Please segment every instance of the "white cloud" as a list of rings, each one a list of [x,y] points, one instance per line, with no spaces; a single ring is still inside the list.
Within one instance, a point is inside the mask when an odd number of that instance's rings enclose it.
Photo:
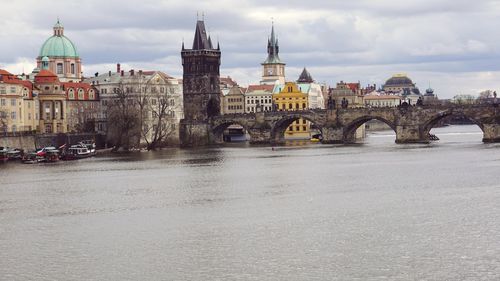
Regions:
[[[223,52],[221,74],[229,75],[244,84],[260,81],[260,63],[264,60],[271,19],[274,18],[281,49],[280,56],[287,64],[288,80],[295,80],[304,66],[308,67],[315,79],[333,84],[339,80],[360,81],[364,84],[382,83],[394,73],[405,72],[423,89],[430,81],[441,97],[450,97],[459,92],[467,93],[485,88],[500,89],[499,71],[500,43],[497,39],[497,27],[500,23],[500,2],[493,0],[477,0],[473,5],[467,0],[410,0],[406,1],[384,0],[361,0],[355,1],[333,0],[319,0],[312,2],[297,0],[245,0],[236,2],[229,0],[195,1],[156,0],[130,1],[99,1],[95,0],[77,1],[48,0],[42,3],[35,0],[20,1],[2,1],[2,10],[10,11],[0,18],[0,36],[5,44],[0,44],[0,67],[13,72],[31,71],[41,45],[52,33],[51,29],[58,15],[66,28],[66,34],[77,46],[84,63],[85,76],[114,69],[117,62],[122,62],[122,68],[162,70],[179,77],[183,74],[180,59],[180,48],[183,38],[187,47],[191,45],[197,12],[205,12],[206,23],[214,40],[219,38]]]

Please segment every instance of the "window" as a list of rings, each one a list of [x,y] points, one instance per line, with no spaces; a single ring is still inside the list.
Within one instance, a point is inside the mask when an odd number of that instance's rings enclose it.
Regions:
[[[57,74],[63,74],[63,63],[57,63]]]
[[[163,93],[164,93],[164,87],[160,87],[160,92]]]
[[[12,132],[16,132],[17,130],[17,126],[16,125],[12,125]]]
[[[89,99],[94,100],[95,98],[94,91],[91,90],[89,93]]]
[[[74,99],[75,98],[73,89],[70,89],[69,92],[68,96],[69,94],[69,99]]]
[[[31,113],[28,113],[28,120],[31,120],[32,118]]]
[[[83,89],[79,89],[78,92],[78,98],[79,100],[83,100],[84,98],[84,93]]]
[[[10,88],[10,92],[13,93],[17,92],[16,91],[16,87],[12,86]]]
[[[74,74],[75,74],[75,65],[73,62],[71,65],[71,73]]]
[[[0,94],[6,94],[6,88],[4,86],[0,86]]]
[[[16,106],[16,99],[11,99],[11,106]]]
[[[14,111],[12,112],[11,113],[11,119],[14,120],[16,119],[16,112]]]
[[[0,105],[3,106],[7,105],[6,104],[6,100],[5,99],[1,99],[0,101]]]

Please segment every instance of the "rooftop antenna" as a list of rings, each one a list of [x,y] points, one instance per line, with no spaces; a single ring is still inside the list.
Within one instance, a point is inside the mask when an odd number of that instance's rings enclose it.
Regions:
[[[205,15],[203,11],[202,14],[202,21],[204,21]]]

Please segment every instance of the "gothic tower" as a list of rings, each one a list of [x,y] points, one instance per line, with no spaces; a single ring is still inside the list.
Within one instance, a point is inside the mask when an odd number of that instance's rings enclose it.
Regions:
[[[267,50],[268,56],[266,60],[262,63],[263,69],[263,73],[262,77],[261,84],[277,84],[275,83],[284,84],[285,82],[285,63],[282,62],[279,57],[279,46],[277,37],[275,36],[274,23],[272,26],[271,35],[268,41]]]
[[[219,72],[221,57],[219,43],[216,48],[213,47],[210,36],[207,36],[204,21],[198,20],[196,26],[192,49],[186,49],[183,42],[181,54],[183,67],[183,90],[184,118],[181,122],[180,127],[181,146],[191,146],[204,145],[210,143],[208,125],[210,117],[216,116],[220,114],[220,95],[219,80],[220,76]]]

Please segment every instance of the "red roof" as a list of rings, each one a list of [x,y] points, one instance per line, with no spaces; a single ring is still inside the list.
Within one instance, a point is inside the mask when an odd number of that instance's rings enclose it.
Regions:
[[[14,74],[12,74],[7,71],[3,69],[0,69],[0,75],[4,76],[3,75],[7,76],[11,76]]]
[[[59,82],[59,80],[57,76],[52,72],[48,70],[42,69],[35,77],[35,83],[54,83]]]
[[[249,85],[247,89],[247,92],[250,92],[260,90],[265,91],[272,92],[274,88],[274,85]]]
[[[7,84],[12,84],[21,85],[29,90],[29,98],[33,97],[32,96],[33,85],[30,81],[26,80],[22,80],[7,71],[0,69],[0,81],[1,81]]]
[[[347,85],[352,91],[356,91],[360,88],[360,84],[358,83],[347,83]]]
[[[236,82],[229,76],[227,77],[220,77],[220,83],[228,86],[228,88],[232,87],[233,86],[237,86],[237,82]]]

